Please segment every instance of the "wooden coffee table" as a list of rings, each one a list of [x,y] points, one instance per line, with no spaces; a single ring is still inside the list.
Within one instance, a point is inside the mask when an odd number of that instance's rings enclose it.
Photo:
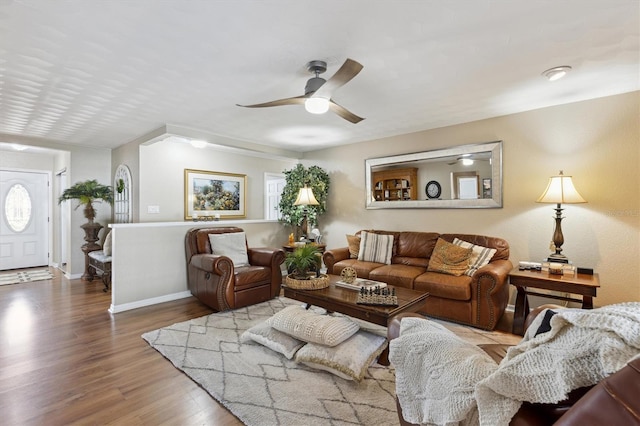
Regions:
[[[386,306],[360,305],[356,303],[358,291],[336,286],[335,282],[341,279],[336,275],[329,275],[330,281],[330,286],[326,288],[317,290],[300,290],[287,287],[283,284],[284,296],[296,300],[323,308],[330,312],[337,312],[372,323],[386,327],[390,319],[401,312],[417,312],[424,306],[428,293],[413,290],[401,287],[387,286],[395,289],[398,300],[398,306]],[[388,346],[380,356],[378,362],[383,365],[388,365]]]

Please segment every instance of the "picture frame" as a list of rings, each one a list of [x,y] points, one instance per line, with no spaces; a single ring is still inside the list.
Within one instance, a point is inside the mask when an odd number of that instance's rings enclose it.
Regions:
[[[246,218],[246,175],[202,170],[184,169],[184,212],[185,220],[199,221],[238,218]]]

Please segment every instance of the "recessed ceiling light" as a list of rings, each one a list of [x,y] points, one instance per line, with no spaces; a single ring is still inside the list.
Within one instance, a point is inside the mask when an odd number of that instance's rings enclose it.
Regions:
[[[547,70],[542,73],[542,75],[546,77],[549,81],[555,81],[565,76],[572,68],[571,66],[559,66]]]
[[[207,142],[203,140],[191,140],[190,142],[193,147],[198,148],[204,148],[207,144]]]

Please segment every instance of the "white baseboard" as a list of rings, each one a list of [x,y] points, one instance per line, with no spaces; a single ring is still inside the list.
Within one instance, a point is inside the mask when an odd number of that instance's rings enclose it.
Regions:
[[[113,314],[122,312],[143,307],[167,302],[180,299],[186,298],[192,296],[191,292],[187,290],[182,292],[175,293],[138,301],[116,305],[111,304],[111,305],[108,311]]]

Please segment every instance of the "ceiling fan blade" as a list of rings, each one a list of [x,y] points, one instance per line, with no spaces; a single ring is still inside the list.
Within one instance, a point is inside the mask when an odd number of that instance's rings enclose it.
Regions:
[[[332,100],[329,100],[329,106],[330,110],[344,119],[352,123],[356,124],[365,119],[358,116],[349,111],[345,108],[339,105]]]
[[[244,105],[236,104],[237,106],[249,108],[254,108],[269,107],[291,105],[298,105],[303,104],[308,97],[307,95],[301,95],[301,96],[282,99],[263,103],[248,105]]]
[[[363,69],[363,65],[353,60],[348,58],[337,72],[330,78],[318,89],[312,94],[312,97],[322,97],[330,99],[333,92],[351,80]]]

